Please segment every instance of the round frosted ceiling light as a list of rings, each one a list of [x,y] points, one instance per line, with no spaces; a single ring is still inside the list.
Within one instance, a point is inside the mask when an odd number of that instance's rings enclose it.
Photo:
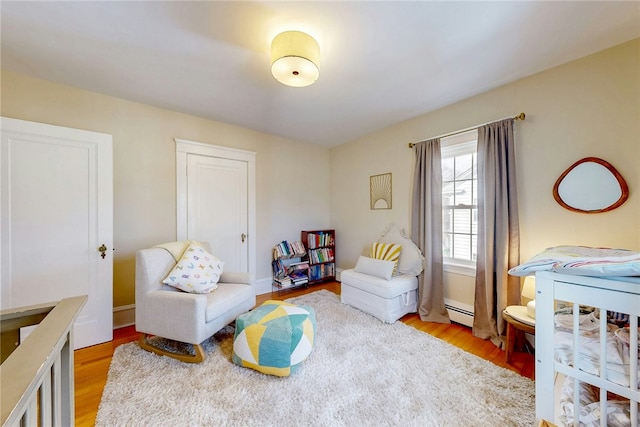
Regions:
[[[316,41],[310,36],[305,33],[294,31],[287,31],[279,34],[273,39],[271,53],[272,68],[271,68],[273,76],[280,82],[286,85],[294,87],[304,87],[312,84],[319,78],[319,47]]]

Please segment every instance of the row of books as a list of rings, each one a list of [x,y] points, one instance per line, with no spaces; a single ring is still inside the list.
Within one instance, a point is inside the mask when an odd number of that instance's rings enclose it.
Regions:
[[[306,251],[301,241],[287,242],[286,240],[281,242],[273,248],[273,259],[292,257],[300,257],[305,255]]]
[[[329,233],[320,232],[318,233],[311,233],[307,235],[307,240],[308,240],[307,244],[310,249],[327,246],[334,246],[334,238],[333,234]]]
[[[274,285],[279,288],[288,288],[292,286],[292,282],[290,278],[288,277],[284,277],[282,278],[274,278]]]
[[[312,265],[309,270],[309,279],[313,281],[319,280],[323,279],[327,277],[335,277],[335,264],[321,264],[317,265]]]
[[[274,277],[274,283],[277,287],[282,288],[287,288],[293,286],[300,286],[309,283],[308,268],[308,263],[306,263],[306,268],[294,268],[289,270],[288,274],[281,277]]]
[[[309,260],[313,263],[319,263],[330,262],[334,261],[334,253],[332,248],[322,248],[318,249],[312,249],[308,251]]]
[[[309,261],[304,261],[288,264],[279,259],[275,259],[272,263],[273,276],[275,281],[282,285],[296,285],[303,284],[308,282],[308,277]]]

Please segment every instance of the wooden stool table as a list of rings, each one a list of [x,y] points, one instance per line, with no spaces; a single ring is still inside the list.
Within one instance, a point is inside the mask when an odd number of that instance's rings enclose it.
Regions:
[[[511,306],[503,311],[503,319],[507,322],[506,339],[506,345],[505,349],[506,355],[506,362],[511,363],[512,354],[516,342],[516,338],[523,341],[525,340],[524,334],[527,333],[535,335],[535,326],[523,322],[519,320],[521,309],[518,308],[520,307],[524,308],[523,315],[535,325],[535,320],[526,315],[526,307],[522,306]]]

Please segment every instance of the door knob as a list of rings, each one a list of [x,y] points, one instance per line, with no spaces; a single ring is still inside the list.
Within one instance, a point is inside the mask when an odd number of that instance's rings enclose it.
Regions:
[[[242,243],[244,243],[247,236],[245,233],[242,233],[241,236]]]
[[[100,251],[101,253],[101,257],[103,260],[106,256],[107,247],[103,244],[98,248],[99,253]]]

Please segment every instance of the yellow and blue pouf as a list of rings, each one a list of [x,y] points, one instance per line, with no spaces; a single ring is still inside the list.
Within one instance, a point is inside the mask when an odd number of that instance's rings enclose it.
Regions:
[[[310,354],[314,346],[316,321],[315,312],[312,307],[273,300],[269,300],[254,310],[239,316],[236,320],[232,359],[235,364],[256,370],[263,373],[278,376],[288,376],[297,369]]]

